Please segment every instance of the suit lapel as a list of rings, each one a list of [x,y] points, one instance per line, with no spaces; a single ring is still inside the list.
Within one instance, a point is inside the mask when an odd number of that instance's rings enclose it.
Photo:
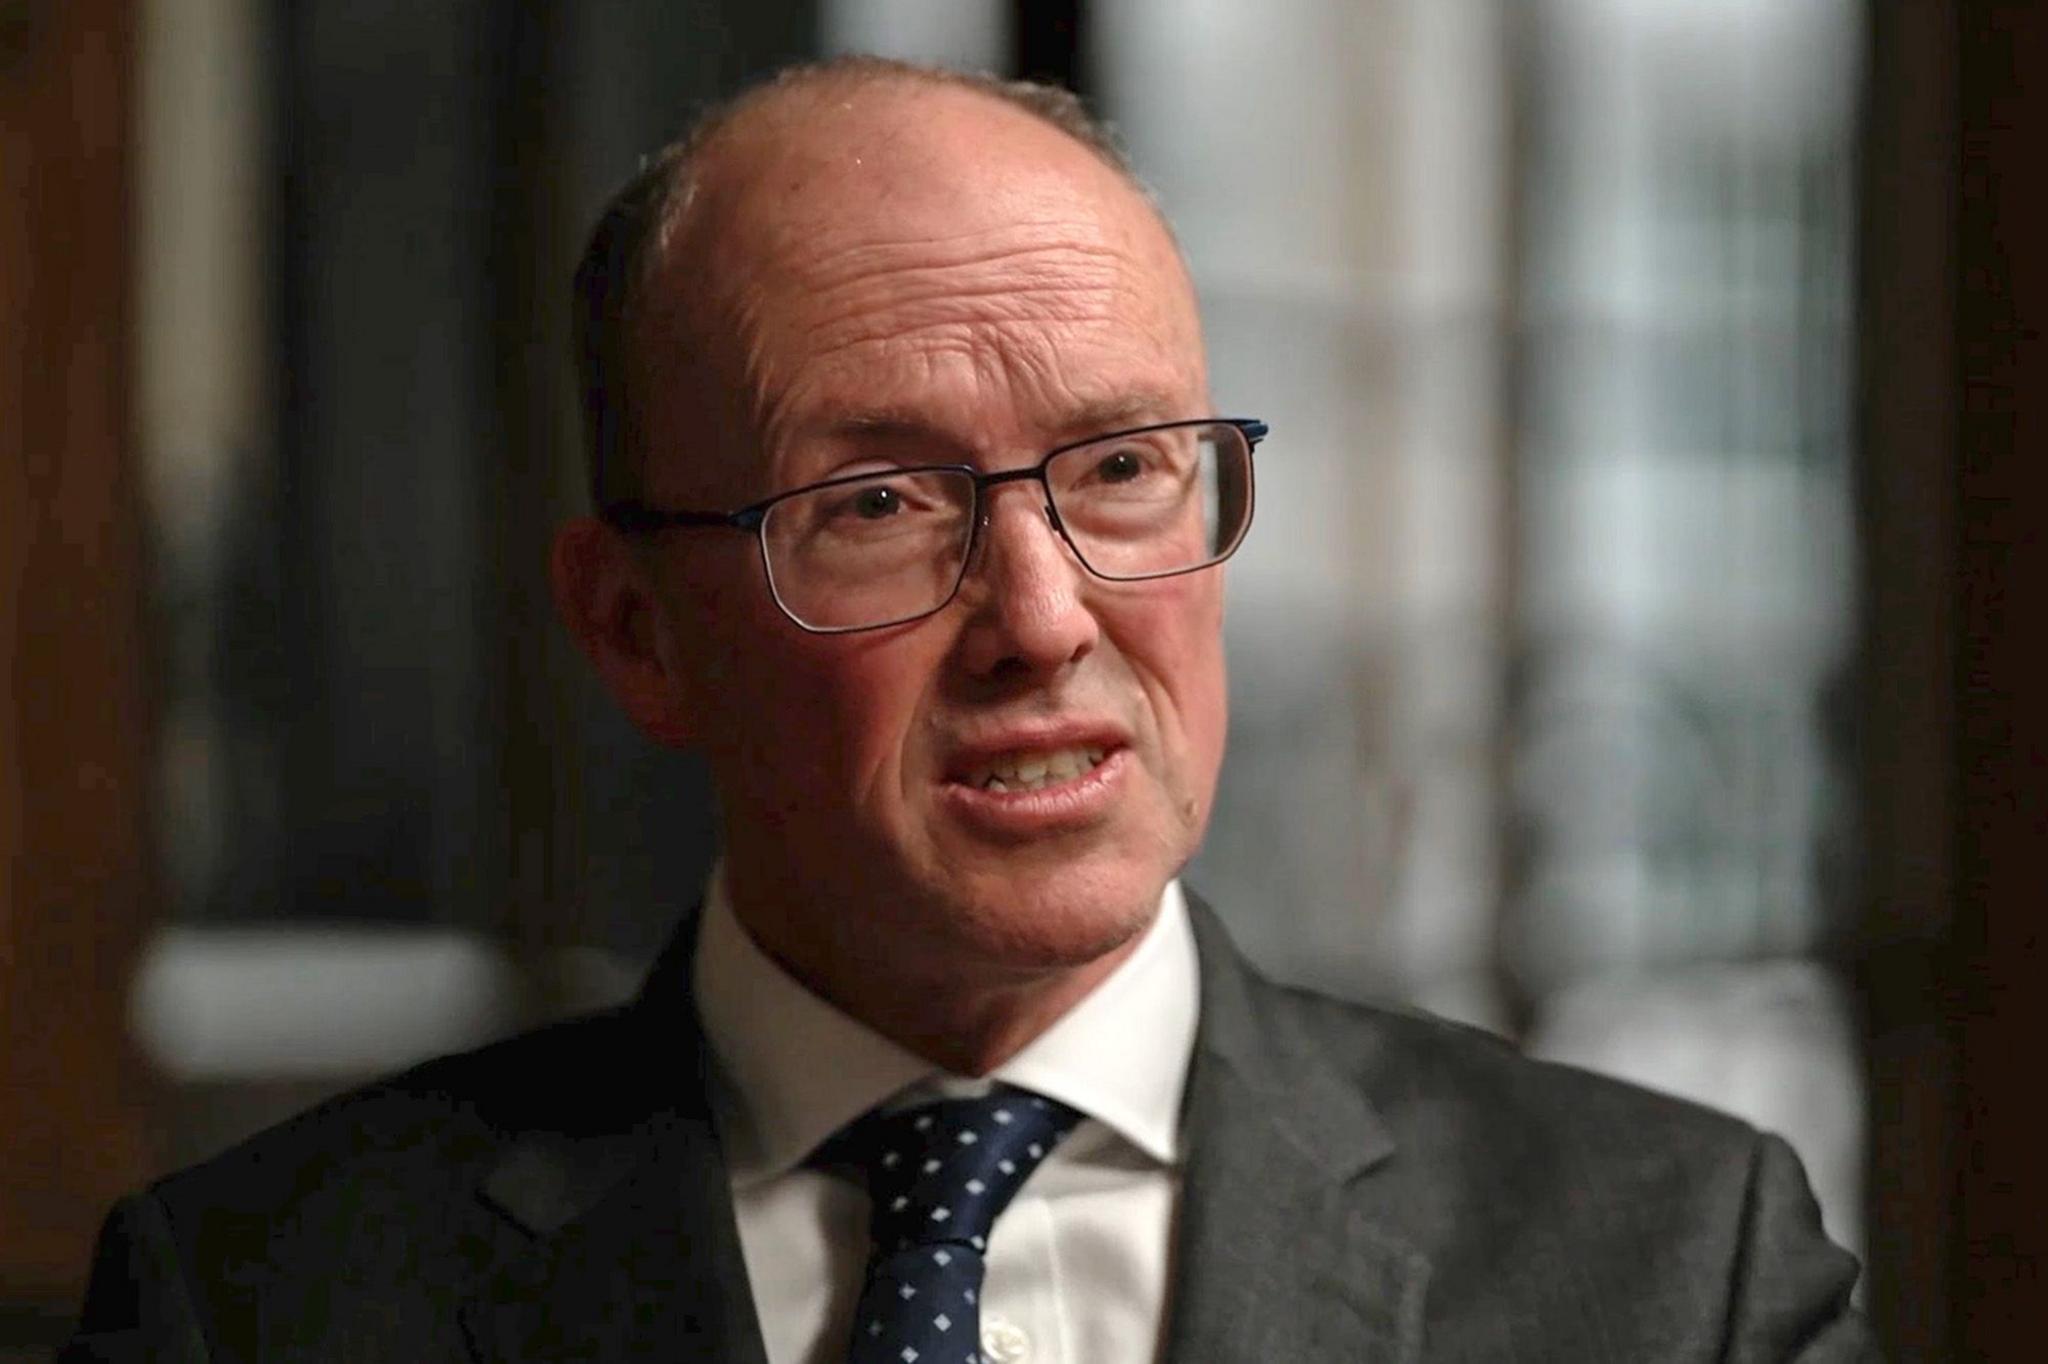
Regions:
[[[479,1193],[525,1240],[461,1310],[462,1327],[477,1359],[491,1363],[652,1360],[766,1364],[730,1198],[728,1176],[709,1111],[707,1054],[689,995],[689,956],[695,940],[694,923],[686,923],[631,1011],[639,1054],[615,1058],[623,1074],[674,1074],[680,1083],[641,1113],[599,1132],[533,1132],[511,1146],[491,1171]]]
[[[1394,1153],[1391,1139],[1350,1078],[1335,1071],[1275,989],[1249,972],[1206,906],[1190,897],[1202,968],[1202,1015],[1186,1100],[1188,1163],[1179,1217],[1171,1318],[1163,1357],[1171,1364],[1217,1364],[1290,1358],[1411,1362],[1419,1357],[1428,1261],[1376,1223],[1373,1184]],[[494,1168],[480,1193],[525,1241],[461,1311],[462,1326],[478,1359],[490,1364],[651,1359],[766,1364],[720,1153],[709,1113],[706,1054],[688,987],[694,928],[687,922],[634,1007],[646,1057],[621,1057],[623,1070],[654,1066],[684,1080],[660,1105],[613,1130],[579,1135],[543,1134],[517,1142]]]
[[[1174,1364],[1285,1359],[1412,1361],[1420,1355],[1422,1312],[1430,1266],[1426,1259],[1376,1224],[1372,1209],[1376,1169],[1393,1156],[1393,1142],[1351,1079],[1336,1072],[1272,987],[1249,973],[1205,905],[1191,903],[1202,964],[1202,1017],[1186,1102],[1188,1160],[1177,1238],[1178,1254],[1165,1359]]]

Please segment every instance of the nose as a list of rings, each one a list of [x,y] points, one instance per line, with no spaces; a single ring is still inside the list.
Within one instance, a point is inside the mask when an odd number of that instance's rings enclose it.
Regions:
[[[1041,489],[1027,483],[994,490],[984,503],[984,518],[961,596],[968,599],[969,613],[960,646],[963,662],[973,677],[996,679],[1012,676],[1046,677],[1086,656],[1096,645],[1101,630],[1084,592],[1088,576],[1051,520]]]

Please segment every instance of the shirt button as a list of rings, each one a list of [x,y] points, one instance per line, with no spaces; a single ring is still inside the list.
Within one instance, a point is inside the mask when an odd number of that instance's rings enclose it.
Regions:
[[[1021,1364],[1030,1358],[1031,1344],[1028,1334],[1020,1327],[1002,1317],[992,1317],[983,1323],[980,1347],[990,1364]]]

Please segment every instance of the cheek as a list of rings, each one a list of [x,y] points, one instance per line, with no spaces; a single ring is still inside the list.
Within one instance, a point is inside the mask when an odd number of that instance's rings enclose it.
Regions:
[[[901,788],[919,741],[918,720],[934,665],[916,638],[862,635],[833,637],[808,635],[786,626],[771,649],[758,639],[744,649],[729,686],[728,706],[773,781],[802,788],[809,797],[825,796],[829,808],[886,810],[893,804],[890,793]]]
[[[1196,658],[1190,658],[1180,698],[1187,749],[1188,774],[1201,805],[1206,808],[1220,769],[1227,728],[1227,688],[1225,664],[1220,640],[1212,635],[1203,642]]]
[[[751,563],[716,566],[734,571],[702,574],[688,584],[695,629],[688,633],[692,702],[702,724],[701,739],[719,773],[726,796],[761,810],[786,811],[799,801],[791,794],[814,788],[824,775],[821,760],[828,751],[819,676],[809,641],[750,580]]]
[[[856,637],[840,641],[837,656],[821,661],[815,675],[819,724],[830,724],[833,746],[845,776],[866,792],[895,787],[920,740],[918,718],[923,712],[934,665],[914,639]]]
[[[1220,608],[1197,640],[1191,641],[1186,676],[1181,698],[1185,748],[1180,807],[1193,836],[1199,840],[1205,833],[1212,810],[1226,742],[1228,709],[1226,665],[1222,646]]]
[[[1200,796],[1204,804],[1221,760],[1227,720],[1227,682],[1221,635],[1221,596],[1219,583],[1197,577],[1185,580],[1187,587],[1163,596],[1130,622],[1128,651],[1158,698],[1158,717],[1168,758],[1191,788],[1185,795]]]

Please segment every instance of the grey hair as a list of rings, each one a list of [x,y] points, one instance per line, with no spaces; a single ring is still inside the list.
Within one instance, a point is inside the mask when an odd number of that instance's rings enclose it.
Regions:
[[[901,83],[965,89],[1021,109],[1073,138],[1109,166],[1150,203],[1153,195],[1137,176],[1109,127],[1092,115],[1074,93],[1055,86],[855,54],[789,66],[764,81],[701,111],[682,135],[642,161],[639,171],[611,197],[590,237],[572,280],[572,343],[581,400],[588,479],[594,505],[599,509],[641,496],[644,464],[633,393],[632,348],[650,279],[657,273],[697,188],[694,172],[706,148],[745,111],[790,93],[841,84]]]

